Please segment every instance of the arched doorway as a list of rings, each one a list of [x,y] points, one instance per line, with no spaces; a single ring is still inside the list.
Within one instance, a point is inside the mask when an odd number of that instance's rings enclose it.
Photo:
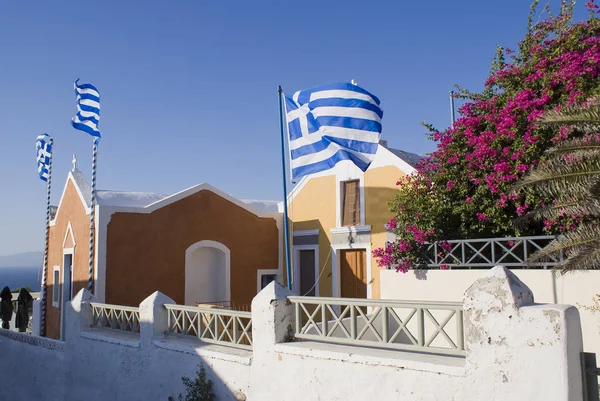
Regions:
[[[185,281],[185,305],[194,305],[201,303],[228,302],[231,301],[230,294],[230,250],[224,245],[218,242],[206,240],[195,243],[186,250]]]

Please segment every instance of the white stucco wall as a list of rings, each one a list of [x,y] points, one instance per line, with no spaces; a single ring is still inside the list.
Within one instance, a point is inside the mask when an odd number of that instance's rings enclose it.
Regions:
[[[572,305],[577,306],[580,314],[584,345],[584,351],[596,353],[600,362],[600,311],[596,314],[578,305],[592,305],[594,296],[600,293],[600,271],[573,272],[564,275],[552,270],[515,269],[511,271],[531,289],[537,303],[550,303]],[[439,270],[413,271],[404,274],[389,270],[381,270],[381,299],[401,299],[439,301],[461,301],[466,290],[475,280],[485,277],[489,274],[489,270],[461,270],[457,269],[444,271]]]
[[[64,343],[57,341],[8,330],[0,329],[0,358],[2,362],[2,370],[0,384],[0,399],[4,400],[19,401],[42,400],[64,400],[65,380],[65,354],[63,349]]]
[[[66,336],[65,343],[5,330],[0,331],[0,348],[3,360],[13,367],[7,386],[2,387],[0,400],[123,400],[167,400],[183,391],[181,376],[193,377],[200,363],[204,363],[218,400],[282,401],[333,400],[347,401],[380,400],[424,401],[434,400],[505,401],[520,399],[531,401],[582,401],[581,376],[579,357],[582,347],[578,310],[570,306],[532,304],[531,290],[507,270],[499,267],[470,286],[463,298],[466,357],[454,357],[304,341],[290,342],[295,324],[294,306],[287,297],[292,293],[276,283],[269,284],[252,302],[253,351],[247,351],[200,343],[194,338],[176,338],[164,335],[167,328],[167,312],[163,305],[174,301],[159,292],[154,293],[140,304],[140,334],[92,329],[91,294],[84,290],[77,294],[66,310]]]

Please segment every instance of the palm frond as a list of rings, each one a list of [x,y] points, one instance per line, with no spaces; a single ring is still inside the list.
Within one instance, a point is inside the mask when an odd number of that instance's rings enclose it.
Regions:
[[[564,215],[571,216],[575,215],[586,216],[596,215],[600,214],[600,203],[595,199],[588,196],[581,199],[562,202],[537,208],[528,213],[513,220],[514,226],[518,228],[525,228],[530,222],[540,222],[544,220],[556,220]]]
[[[565,107],[559,111],[553,110],[546,112],[538,121],[539,124],[550,125],[565,125],[577,128],[586,129],[591,129],[600,127],[600,104],[595,104],[586,107],[576,106]]]
[[[541,250],[533,254],[528,263],[538,262],[545,258],[553,256],[555,257],[562,252],[566,252],[571,256],[575,256],[585,251],[591,244],[595,244],[600,241],[600,230],[596,225],[588,224],[581,224],[576,230],[563,235],[557,238]]]
[[[547,163],[541,164],[534,169],[513,187],[519,189],[526,187],[530,188],[537,192],[549,197],[556,198],[561,198],[566,193],[578,197],[583,197],[596,182],[600,177],[600,160],[593,158],[591,159],[585,159],[571,163],[565,163],[564,161],[552,160]]]
[[[600,201],[600,180],[598,180],[590,187],[589,191],[589,195],[590,197],[593,201]],[[600,215],[600,211],[596,214]]]
[[[575,270],[591,270],[600,268],[600,240],[593,242],[586,245],[574,253],[571,253],[568,258],[565,259],[564,262],[557,267],[563,274]]]
[[[583,138],[575,138],[564,141],[546,151],[547,155],[560,155],[571,154],[575,152],[590,151],[600,151],[600,140],[594,137]]]

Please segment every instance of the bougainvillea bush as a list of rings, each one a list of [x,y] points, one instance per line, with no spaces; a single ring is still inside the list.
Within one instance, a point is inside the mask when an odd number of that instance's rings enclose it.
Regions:
[[[573,134],[566,129],[558,129],[535,123],[546,111],[583,103],[588,99],[600,95],[600,23],[597,4],[588,1],[589,18],[584,21],[573,21],[574,1],[564,0],[557,15],[553,16],[550,9],[539,11],[537,1],[532,4],[526,36],[514,51],[498,47],[490,74],[481,93],[473,93],[460,88],[456,95],[465,101],[459,109],[460,116],[452,126],[440,132],[427,124],[431,139],[437,142],[437,150],[420,162],[417,173],[398,181],[399,191],[389,204],[396,217],[386,224],[396,235],[396,241],[374,252],[380,266],[405,272],[410,268],[422,267],[427,261],[425,253],[427,242],[447,239],[492,237],[562,232],[575,228],[584,216],[568,215],[518,229],[513,223],[516,218],[552,201],[530,191],[513,192],[514,184],[544,158],[544,151]]]

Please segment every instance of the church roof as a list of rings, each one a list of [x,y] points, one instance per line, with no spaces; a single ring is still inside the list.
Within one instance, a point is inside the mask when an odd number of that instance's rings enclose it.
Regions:
[[[135,192],[117,191],[97,190],[97,202],[99,205],[106,206],[133,207],[144,207],[161,200],[167,197],[168,195],[159,193],[145,192]]]
[[[168,194],[149,192],[116,191],[108,190],[96,190],[96,203],[101,206],[127,207],[136,208],[144,208],[178,194]],[[74,168],[70,173],[80,193],[81,197],[85,202],[86,206],[89,208],[91,204],[91,187],[80,170]],[[253,210],[262,213],[278,213],[278,201],[260,200],[238,200]],[[215,192],[216,188],[212,187],[207,184],[200,184],[194,187],[205,187]],[[225,195],[230,196],[219,191],[219,195]]]
[[[417,163],[424,157],[415,153],[411,153],[400,149],[395,149],[387,147],[385,148],[395,155],[402,159],[413,167],[416,167]]]

